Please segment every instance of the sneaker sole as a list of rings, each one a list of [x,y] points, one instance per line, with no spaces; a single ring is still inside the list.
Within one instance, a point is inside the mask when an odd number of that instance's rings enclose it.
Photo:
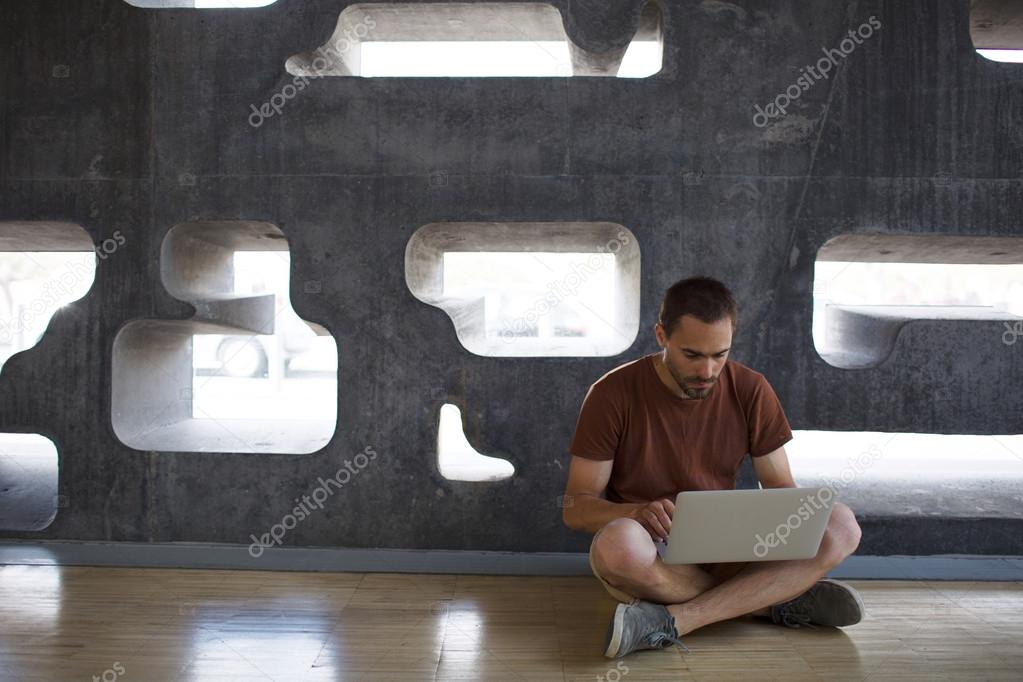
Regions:
[[[613,624],[612,635],[604,653],[605,657],[612,658],[616,658],[621,644],[621,637],[623,629],[625,611],[628,605],[621,602],[616,608],[613,618]]]
[[[839,581],[832,579],[824,578],[818,581],[823,582],[836,586],[852,597],[857,605],[859,612],[857,620],[847,625],[853,625],[861,621],[866,612],[865,605],[861,597],[855,589]],[[835,626],[838,627],[847,627],[845,626]]]

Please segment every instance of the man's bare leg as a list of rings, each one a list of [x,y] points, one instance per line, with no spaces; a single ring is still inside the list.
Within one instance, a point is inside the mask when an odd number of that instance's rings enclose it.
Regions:
[[[618,519],[606,525],[593,538],[595,563],[603,579],[613,586],[643,600],[667,605],[687,602],[736,575],[747,564],[741,563],[716,564],[709,572],[696,565],[664,563],[647,531],[638,523],[630,519]],[[770,615],[767,608],[758,611],[755,615]]]
[[[785,602],[807,591],[832,568],[839,562],[825,560],[819,555],[813,559],[788,561],[750,563],[733,578],[716,586],[687,602],[668,605],[667,609],[675,618],[676,629],[681,636],[711,623],[734,618],[751,613],[750,609],[755,608],[753,615],[770,616],[770,606]]]
[[[712,589],[730,580],[742,572],[750,563],[723,563],[714,565],[711,569],[707,570],[692,565],[672,564],[666,564],[658,557],[657,561],[667,570],[681,577],[685,584],[693,584],[692,571],[698,571],[711,578],[711,585],[700,592],[694,599],[708,592]],[[747,613],[748,615],[769,617],[770,613],[769,605]],[[662,602],[669,606],[680,602]],[[687,603],[692,600],[687,600],[680,603]]]
[[[675,617],[677,630],[680,636],[711,623],[736,617],[750,613],[750,608],[759,609],[761,614],[771,606],[787,601],[805,592],[854,551],[860,539],[860,530],[852,512],[847,506],[836,503],[817,554],[813,559],[749,563],[734,576],[686,602],[669,605],[668,610]]]
[[[679,636],[711,623],[748,614],[767,616],[770,606],[788,601],[809,589],[832,568],[854,551],[859,541],[860,531],[851,510],[846,506],[836,502],[817,556],[809,560],[751,563],[741,567],[735,575],[722,580],[696,566],[663,564],[649,535],[636,521],[619,519],[606,526],[598,535],[607,532],[603,543],[595,536],[595,561],[603,577],[611,584],[646,601],[665,604],[675,620]]]

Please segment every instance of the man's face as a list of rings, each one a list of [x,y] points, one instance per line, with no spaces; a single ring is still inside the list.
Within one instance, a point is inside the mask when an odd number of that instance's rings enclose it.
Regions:
[[[662,357],[665,365],[685,395],[694,399],[704,398],[711,392],[727,359],[732,339],[732,321],[727,316],[713,323],[706,323],[691,315],[682,315],[670,337],[666,336],[664,327],[659,323],[654,326],[658,343],[663,350]]]

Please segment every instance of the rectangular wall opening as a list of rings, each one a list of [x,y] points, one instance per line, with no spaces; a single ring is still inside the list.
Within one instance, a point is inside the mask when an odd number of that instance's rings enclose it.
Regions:
[[[88,234],[77,224],[36,221],[0,222],[0,370],[12,355],[32,348],[40,341],[54,315],[63,307],[85,296],[94,282],[97,257],[97,252]],[[119,245],[119,241],[111,239],[105,257]]]
[[[412,293],[422,301],[445,311],[451,318],[460,342],[470,351],[480,355],[505,356],[594,356],[619,354],[632,345],[638,332],[640,256],[635,236],[623,226],[611,223],[436,223],[419,228],[406,247],[406,279]]]
[[[58,496],[58,454],[55,444],[49,439],[41,435],[32,433],[0,433],[0,530],[39,531],[49,526],[55,518],[59,508],[68,506],[67,501]]]
[[[1003,0],[970,0],[970,26],[971,38],[978,54],[986,59],[998,62],[1023,63],[1023,3]]]
[[[1011,326],[1023,321],[1023,238],[862,234],[840,236],[828,241],[819,251],[815,265],[813,292],[813,340],[819,355],[832,365],[844,368],[864,368],[879,365],[893,350],[901,327],[912,320],[999,322]]]
[[[501,252],[445,252],[443,261],[444,277],[443,291],[446,296],[465,298],[478,295],[484,298],[484,332],[488,337],[544,339],[552,342],[559,338],[577,338],[597,342],[603,336],[614,333],[614,327],[604,319],[616,317],[614,254],[609,253]],[[567,286],[567,280],[582,266],[587,267],[588,276],[577,286]],[[549,302],[542,313],[538,310],[539,302]]]
[[[213,221],[178,224],[167,233],[161,253],[161,277],[169,294],[194,306],[195,316],[185,320],[135,319],[122,328],[114,340],[113,359],[112,412],[114,431],[122,442],[136,449],[150,451],[241,452],[308,454],[326,446],[336,429],[338,352],[335,340],[322,325],[301,319],[292,307],[290,296],[290,257],[285,235],[273,224],[254,221]]]
[[[834,485],[839,498],[857,513],[869,516],[983,518],[1023,518],[1023,435],[956,435],[909,433],[813,431],[794,431],[794,439],[785,445],[794,478],[799,486]]]
[[[189,9],[239,9],[264,7],[272,4],[278,0],[124,0],[130,5],[141,8],[154,9],[184,8]]]
[[[651,0],[641,9],[634,35],[626,47],[604,53],[587,52],[572,42],[565,31],[561,11],[547,3],[440,2],[436,3],[384,3],[351,5],[343,10],[330,40],[320,47],[287,59],[286,70],[295,76],[424,77],[536,77],[615,76],[625,78],[646,78],[662,70],[663,25],[659,4]]]

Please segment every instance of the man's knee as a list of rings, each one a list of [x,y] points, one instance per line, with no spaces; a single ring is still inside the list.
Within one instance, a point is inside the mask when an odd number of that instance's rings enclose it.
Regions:
[[[849,556],[855,552],[861,538],[861,530],[853,512],[849,507],[841,503],[835,503],[818,554],[819,559],[830,566],[836,566]]]
[[[630,518],[619,518],[613,520],[600,529],[594,537],[591,549],[594,563],[603,577],[616,577],[631,576],[648,569],[657,557],[656,547],[645,528],[641,524]]]

